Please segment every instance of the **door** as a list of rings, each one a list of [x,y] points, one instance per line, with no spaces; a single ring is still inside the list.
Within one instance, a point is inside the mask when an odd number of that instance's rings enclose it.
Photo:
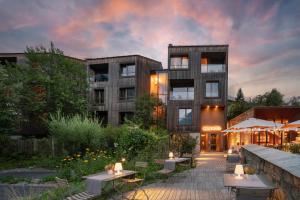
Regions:
[[[215,134],[211,134],[210,137],[210,150],[212,151],[216,151],[217,139],[217,135]]]

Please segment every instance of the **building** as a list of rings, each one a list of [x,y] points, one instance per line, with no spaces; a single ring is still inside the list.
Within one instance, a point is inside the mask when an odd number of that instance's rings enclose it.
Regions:
[[[228,121],[228,128],[243,121],[249,118],[256,118],[265,120],[272,121],[283,124],[287,124],[300,119],[300,107],[292,106],[259,106],[251,108],[247,111]],[[242,133],[229,133],[226,135],[227,145],[228,148],[240,144],[242,145],[252,143],[264,145],[269,146],[281,146],[285,143],[288,143],[295,140],[297,133],[296,131],[282,132],[284,131],[265,131],[251,130],[251,134],[250,131]]]
[[[200,139],[198,147],[202,151],[224,151],[224,136],[221,131],[226,128],[226,124],[228,76],[228,45],[215,45],[193,46],[177,46],[169,45],[168,50],[168,90],[167,113],[167,128],[171,134],[189,134]]]
[[[138,55],[130,55],[126,56],[122,56],[99,58],[90,58],[86,59],[89,81],[89,110],[93,112],[101,120],[103,124],[119,125],[124,122],[125,118],[129,119],[132,117],[135,110],[135,102],[136,98],[144,94],[150,94],[150,75],[152,70],[161,70],[162,66],[160,62]]]
[[[26,59],[24,53],[0,53],[0,64],[2,65],[6,65],[6,63],[14,64],[19,63],[17,64],[25,63],[26,61]]]

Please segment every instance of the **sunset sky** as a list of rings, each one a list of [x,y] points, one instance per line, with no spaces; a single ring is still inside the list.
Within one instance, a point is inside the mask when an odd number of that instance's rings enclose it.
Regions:
[[[201,0],[148,0],[49,0],[0,0],[0,52],[23,52],[27,45],[32,46],[41,44],[49,46],[49,41],[53,41],[57,47],[61,49],[68,55],[81,58],[111,56],[131,54],[140,54],[161,61],[164,67],[167,68],[167,47],[169,43],[177,45],[229,44],[229,94],[234,96],[238,88],[242,88],[246,96],[255,96],[277,87],[286,97],[295,96],[300,96],[300,0],[294,0]]]

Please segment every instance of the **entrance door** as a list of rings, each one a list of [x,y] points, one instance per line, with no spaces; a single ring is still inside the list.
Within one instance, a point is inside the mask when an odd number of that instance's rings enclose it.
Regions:
[[[211,134],[210,137],[210,150],[212,151],[216,151],[216,147],[217,143],[216,139],[217,135],[215,134]]]

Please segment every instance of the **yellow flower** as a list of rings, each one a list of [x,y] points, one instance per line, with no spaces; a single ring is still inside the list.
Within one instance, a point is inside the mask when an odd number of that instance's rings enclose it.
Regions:
[[[86,148],[86,151],[89,151],[89,148]]]
[[[80,157],[80,154],[78,154],[77,157]]]
[[[96,159],[97,158],[93,158],[94,162]]]
[[[65,161],[66,161],[66,158],[62,159]]]
[[[84,163],[88,163],[88,160],[84,160]]]

